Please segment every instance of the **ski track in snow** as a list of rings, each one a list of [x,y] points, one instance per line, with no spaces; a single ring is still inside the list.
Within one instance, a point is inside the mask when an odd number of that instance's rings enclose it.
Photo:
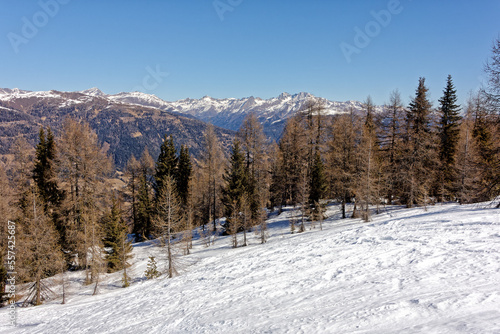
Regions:
[[[142,277],[149,255],[155,255],[162,269],[161,250],[150,242],[134,245],[134,266],[129,270],[134,283],[127,289],[120,289],[120,273],[107,274],[99,296],[91,296],[93,286],[81,287],[83,273],[68,273],[71,283],[69,302],[63,306],[58,299],[37,307],[17,308],[17,327],[8,326],[8,309],[0,309],[0,333],[290,333],[500,333],[500,210],[473,205],[461,206],[449,204],[417,209],[391,208],[373,218],[369,223],[351,219],[339,220],[337,207],[330,207],[322,232],[317,228],[298,234],[290,234],[288,223],[289,211],[271,217],[268,223],[270,237],[267,244],[260,245],[256,235],[249,233],[250,246],[231,250],[229,237],[219,237],[214,244],[206,249],[198,239],[191,255],[180,257],[183,268],[180,276],[170,279],[163,277],[146,281]]]

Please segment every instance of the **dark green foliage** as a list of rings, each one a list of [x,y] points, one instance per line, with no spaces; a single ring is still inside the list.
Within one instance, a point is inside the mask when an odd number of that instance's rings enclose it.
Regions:
[[[428,98],[428,89],[425,85],[425,78],[420,78],[415,98],[413,98],[410,104],[406,119],[407,123],[406,128],[402,161],[402,168],[405,172],[402,178],[402,192],[401,196],[402,200],[408,207],[412,207],[416,203],[421,204],[425,204],[429,194],[431,181],[433,180],[437,162],[433,134],[431,130],[431,104]]]
[[[156,163],[155,176],[155,181],[156,199],[160,196],[161,189],[163,189],[163,181],[167,176],[175,177],[177,173],[178,162],[178,158],[176,154],[176,150],[174,145],[173,136],[167,137],[165,134],[164,141],[160,148],[160,153],[158,159]]]
[[[322,200],[327,190],[327,181],[325,173],[325,168],[319,151],[317,149],[314,156],[313,164],[311,170],[309,201],[310,205],[315,205],[320,202],[321,198]]]
[[[132,246],[130,241],[128,241],[128,228],[122,216],[119,200],[113,197],[111,210],[103,220],[104,234],[105,232],[104,242],[104,246],[108,248],[106,258],[107,262],[108,272],[113,272],[124,269],[129,266],[127,261],[131,258]]]
[[[36,155],[33,172],[33,178],[37,186],[40,195],[46,205],[46,211],[50,205],[52,207],[60,205],[63,194],[59,189],[56,181],[55,160],[56,157],[54,137],[50,128],[47,129],[47,133],[45,136],[45,132],[42,126],[39,133],[39,142],[36,147]]]
[[[162,274],[157,270],[157,263],[154,256],[150,256],[147,264],[147,268],[144,274],[147,279],[153,279],[158,277]]]
[[[154,206],[153,207],[152,180],[153,176],[152,175],[154,167],[154,163],[147,149],[145,149],[141,157],[139,164],[139,170],[137,190],[137,198],[135,211],[136,217],[136,222],[134,223],[133,232],[135,234],[136,240],[147,240],[150,236],[152,232],[152,218]]]
[[[445,191],[449,196],[457,192],[453,188],[458,176],[455,164],[455,160],[460,131],[459,127],[461,118],[459,114],[460,107],[457,103],[456,91],[452,81],[451,75],[449,75],[447,79],[447,85],[439,101],[440,105],[439,111],[441,115],[441,117],[438,128],[440,140],[439,154],[441,167],[440,170],[440,180],[442,192]]]
[[[225,229],[228,230],[232,222],[231,217],[238,213],[242,206],[242,201],[247,190],[246,188],[247,182],[247,176],[248,176],[245,163],[245,158],[240,148],[240,144],[238,140],[235,140],[233,144],[231,157],[230,160],[230,165],[224,176],[224,180],[226,184],[223,190],[223,197],[222,201],[225,209],[225,215],[227,218]]]
[[[188,204],[189,192],[189,185],[192,174],[192,165],[189,150],[186,146],[182,145],[180,151],[179,155],[177,172],[176,183],[178,193],[181,204],[182,207],[186,208]]]

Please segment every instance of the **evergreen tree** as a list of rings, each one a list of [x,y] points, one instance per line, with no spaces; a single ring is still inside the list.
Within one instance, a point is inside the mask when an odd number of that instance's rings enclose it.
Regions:
[[[160,153],[156,163],[155,174],[155,182],[156,198],[159,198],[161,195],[161,191],[164,187],[163,186],[163,182],[167,176],[172,178],[176,178],[178,167],[178,159],[172,136],[168,137],[165,134],[164,140],[160,148]]]
[[[52,131],[48,127],[46,136],[43,127],[39,130],[39,142],[36,147],[34,168],[33,171],[33,178],[38,188],[39,193],[45,204],[47,213],[50,208],[52,210],[59,205],[63,195],[57,184],[55,163],[57,163],[56,159],[55,144],[54,137]]]
[[[189,150],[186,146],[182,145],[179,153],[177,173],[176,182],[179,199],[185,212],[187,210],[188,202],[190,191],[190,182],[192,175],[192,165]]]
[[[147,264],[147,268],[144,274],[147,279],[153,279],[158,277],[162,274],[158,271],[157,267],[157,263],[156,260],[154,256],[149,256],[149,259]]]
[[[327,189],[327,182],[325,173],[324,168],[324,164],[319,151],[316,150],[314,157],[313,165],[311,171],[309,200],[309,204],[313,207],[314,218],[319,219],[322,214],[322,208],[320,202],[321,199],[323,199]]]
[[[459,137],[459,125],[461,118],[459,114],[460,107],[457,103],[456,91],[452,81],[451,74],[447,79],[447,84],[442,96],[439,100],[440,106],[439,110],[441,118],[438,127],[438,132],[440,139],[439,155],[440,159],[439,188],[438,193],[442,196],[446,194],[449,199],[452,199],[458,190],[454,188],[458,177],[455,162]]]
[[[136,240],[147,240],[152,233],[153,226],[152,219],[154,207],[153,206],[153,190],[152,181],[154,170],[154,162],[147,149],[145,148],[139,161],[140,169],[138,178],[137,203],[137,207],[136,212],[137,216],[137,220],[133,228],[133,233],[135,234]]]
[[[425,78],[420,78],[415,98],[412,99],[406,117],[406,131],[404,141],[404,151],[402,171],[404,171],[402,178],[402,200],[408,207],[412,207],[415,203],[426,204],[430,189],[431,182],[434,178],[434,172],[436,168],[436,158],[433,134],[431,130],[431,104],[428,99],[428,89],[425,85]]]
[[[239,213],[242,207],[242,202],[243,198],[246,193],[247,179],[247,172],[245,166],[245,158],[241,150],[239,141],[236,139],[233,143],[232,152],[230,160],[230,165],[224,177],[225,185],[223,189],[223,204],[225,209],[226,223],[225,228],[227,232],[235,230],[236,220],[235,218]]]
[[[122,213],[120,207],[119,199],[113,196],[111,210],[103,220],[104,238],[104,246],[108,248],[106,257],[108,272],[114,272],[120,270],[125,270],[130,265],[127,261],[131,258],[132,246],[130,241],[128,241],[128,228],[122,217]]]

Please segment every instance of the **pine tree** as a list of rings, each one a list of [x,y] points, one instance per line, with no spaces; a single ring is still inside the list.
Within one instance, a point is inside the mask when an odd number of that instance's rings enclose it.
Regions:
[[[138,179],[137,210],[136,208],[137,220],[134,225],[133,230],[136,240],[147,240],[151,235],[153,231],[153,226],[152,219],[154,209],[153,202],[153,187],[152,182],[154,170],[154,162],[147,149],[145,148],[139,161],[140,169]]]
[[[236,226],[239,222],[238,218],[237,218],[242,207],[242,200],[246,193],[246,188],[248,177],[245,165],[245,158],[240,148],[239,140],[235,139],[233,142],[232,152],[230,160],[230,165],[224,176],[225,185],[222,192],[223,194],[223,203],[225,210],[226,221],[225,226],[226,233],[233,234],[237,232]]]
[[[159,196],[156,201],[155,222],[157,226],[158,235],[165,247],[167,252],[167,272],[170,279],[177,274],[177,271],[175,257],[175,247],[173,239],[174,234],[180,231],[184,224],[180,203],[175,186],[175,181],[172,176],[165,175],[161,183],[162,187],[159,191]]]
[[[355,177],[357,165],[357,147],[359,140],[358,135],[360,126],[358,118],[352,109],[350,113],[339,115],[334,120],[331,129],[331,137],[328,143],[327,166],[329,185],[330,183],[330,196],[340,200],[341,204],[342,218],[347,218],[346,209],[346,204],[350,202],[353,196],[355,185]]]
[[[192,175],[192,165],[189,150],[186,146],[182,145],[180,151],[178,161],[178,166],[176,179],[176,183],[177,189],[181,203],[181,205],[185,211],[187,211],[188,201],[190,193],[190,183]]]
[[[324,164],[319,151],[317,149],[314,156],[313,166],[311,170],[310,189],[309,198],[309,203],[313,209],[314,219],[319,219],[323,215],[322,211],[322,207],[320,202],[324,197],[326,193],[327,187],[327,182],[325,173],[324,168]]]
[[[260,217],[260,211],[266,204],[269,197],[268,158],[266,150],[266,140],[262,126],[255,115],[251,112],[244,120],[239,130],[237,135],[240,141],[242,151],[245,157],[246,168],[248,176],[246,188],[248,200],[251,212],[251,220],[250,225],[256,225],[261,222]]]
[[[406,117],[406,131],[404,141],[404,151],[402,159],[402,199],[408,207],[412,207],[415,203],[426,204],[437,163],[436,152],[434,145],[434,135],[431,130],[431,104],[427,98],[428,89],[425,85],[425,78],[420,78],[415,98],[412,99]]]
[[[357,177],[356,202],[363,203],[364,205],[362,217],[366,221],[370,221],[370,216],[369,205],[375,202],[378,204],[379,171],[379,150],[378,141],[374,119],[374,106],[370,97],[368,97],[365,103],[366,115],[362,130],[361,139],[357,154],[358,162],[358,173]]]
[[[200,165],[200,169],[198,186],[201,187],[199,192],[198,205],[201,211],[199,215],[201,225],[204,227],[207,223],[213,222],[213,230],[215,235],[216,227],[216,219],[222,217],[221,202],[222,195],[221,190],[223,183],[223,177],[226,161],[213,125],[209,124],[204,133],[204,149]]]
[[[283,164],[282,166],[284,177],[284,204],[293,205],[299,204],[303,198],[300,195],[305,191],[304,187],[310,182],[303,183],[303,173],[309,174],[308,161],[308,151],[306,131],[301,121],[302,115],[297,115],[288,119],[283,135],[280,140],[279,147]]]
[[[132,221],[132,226],[138,226],[138,204],[139,182],[141,174],[141,168],[140,164],[133,155],[129,159],[126,166],[125,171],[125,176],[128,177],[127,188],[127,194],[131,203],[130,212],[130,217]]]
[[[472,133],[477,154],[475,158],[476,166],[480,175],[480,179],[476,187],[475,201],[485,201],[493,199],[500,194],[500,130],[497,125],[497,116],[491,113],[489,109],[489,101],[482,93],[476,97],[473,109],[474,124]]]
[[[160,148],[160,153],[156,163],[155,172],[155,182],[156,198],[159,198],[161,195],[161,191],[164,187],[162,181],[167,177],[175,178],[177,174],[178,166],[178,159],[172,136],[168,137],[165,134],[164,140]]]
[[[122,213],[120,207],[119,199],[113,196],[111,210],[106,216],[103,221],[104,239],[104,246],[108,248],[106,257],[108,272],[114,272],[120,270],[125,270],[130,265],[128,261],[131,257],[132,247],[131,243],[128,239],[128,228],[122,217]]]
[[[19,265],[18,271],[23,280],[34,282],[29,285],[27,294],[24,303],[27,304],[40,305],[43,301],[52,297],[53,293],[45,284],[42,280],[57,273],[61,267],[62,256],[55,227],[45,212],[43,200],[35,187],[32,187],[25,201],[31,205],[22,208],[20,216],[18,220],[18,229],[19,233],[16,239],[18,242],[16,249],[20,249],[16,253],[17,259],[16,264]]]
[[[162,274],[158,271],[157,267],[157,263],[156,260],[154,256],[149,256],[149,259],[147,264],[147,268],[144,274],[147,279],[153,279],[158,277]]]
[[[461,118],[459,114],[460,106],[456,104],[457,100],[456,91],[450,74],[447,79],[447,84],[442,96],[439,100],[440,106],[439,110],[441,118],[438,127],[438,132],[440,139],[439,156],[440,160],[440,164],[438,192],[441,196],[445,195],[448,199],[452,199],[456,193],[455,185],[458,177],[455,162],[459,137],[459,126]]]
[[[39,133],[39,142],[36,147],[35,160],[33,172],[33,178],[38,188],[39,193],[45,204],[47,213],[49,213],[49,211],[54,212],[55,207],[59,206],[63,196],[63,194],[58,188],[56,176],[56,156],[54,136],[49,127],[46,136],[42,126]]]
[[[380,124],[381,128],[381,167],[384,172],[384,181],[385,185],[383,189],[386,195],[387,201],[390,205],[397,198],[399,194],[401,170],[401,155],[403,134],[404,116],[404,110],[399,91],[395,90],[390,94],[389,107],[382,112]]]
[[[76,253],[83,263],[77,264],[86,270],[86,284],[96,282],[95,294],[97,291],[99,276],[104,267],[101,259],[102,251],[102,235],[99,220],[102,216],[107,196],[106,191],[108,187],[105,181],[112,168],[112,161],[101,148],[96,134],[86,122],[80,123],[71,119],[66,119],[62,133],[58,141],[58,176],[63,189],[67,195],[61,205],[61,212],[60,216],[64,218],[65,241],[63,245],[66,252]]]

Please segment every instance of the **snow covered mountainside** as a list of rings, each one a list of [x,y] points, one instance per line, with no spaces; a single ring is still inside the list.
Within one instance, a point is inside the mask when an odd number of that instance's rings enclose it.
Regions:
[[[16,89],[0,89],[0,101],[8,101],[14,98],[43,97],[54,97],[58,96],[67,98],[69,101],[62,101],[65,105],[78,104],[93,98],[105,100],[109,103],[131,104],[158,109],[174,113],[193,117],[205,122],[209,122],[219,127],[234,131],[238,130],[244,118],[250,113],[254,113],[263,125],[265,134],[278,140],[286,120],[304,107],[308,100],[315,99],[321,102],[325,106],[324,115],[332,115],[348,111],[352,109],[360,111],[363,107],[362,103],[357,101],[335,102],[322,98],[318,98],[311,94],[303,92],[292,95],[284,92],[278,97],[267,99],[263,99],[256,97],[216,99],[208,96],[198,99],[189,98],[171,102],[165,101],[153,95],[139,92],[124,92],[113,95],[105,94],[96,87],[78,92],[66,93],[53,91],[45,92],[33,92]],[[378,110],[383,109],[379,105]]]
[[[461,206],[450,204],[415,209],[388,208],[368,223],[353,219],[340,220],[337,206],[330,206],[321,231],[317,223],[313,230],[308,222],[306,233],[290,234],[289,210],[269,218],[269,241],[265,244],[258,244],[258,237],[252,234],[249,246],[232,250],[228,237],[219,237],[212,246],[206,247],[196,238],[192,254],[178,258],[183,267],[180,275],[171,279],[163,277],[152,280],[142,278],[148,255],[155,255],[160,259],[162,250],[149,243],[135,244],[133,263],[129,271],[134,278],[130,288],[120,288],[121,273],[106,274],[99,296],[91,296],[93,286],[82,287],[83,273],[69,273],[71,297],[64,306],[57,299],[41,306],[17,309],[17,328],[8,326],[8,309],[0,309],[0,333],[191,333],[460,333],[500,333],[500,210],[482,204]]]

